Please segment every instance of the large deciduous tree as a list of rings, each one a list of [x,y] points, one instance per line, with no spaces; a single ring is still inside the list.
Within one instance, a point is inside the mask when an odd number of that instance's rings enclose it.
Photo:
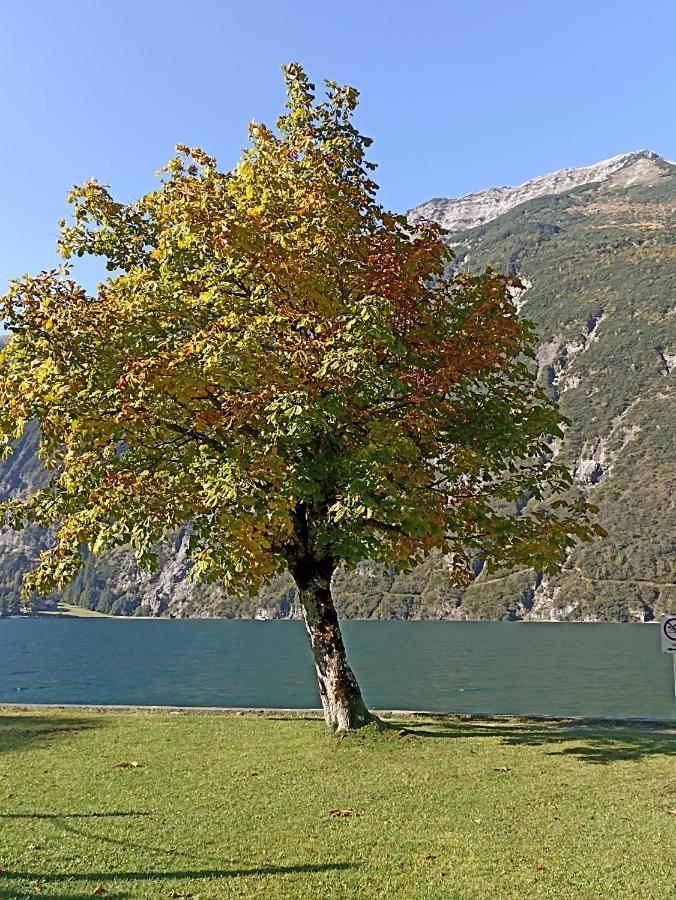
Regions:
[[[155,190],[130,205],[115,201],[107,188],[91,180],[71,193],[75,219],[61,223],[60,250],[65,259],[90,253],[104,258],[111,275],[92,297],[74,281],[69,266],[13,281],[3,305],[11,337],[0,358],[0,431],[7,454],[30,420],[39,421],[42,457],[55,476],[28,499],[5,503],[5,523],[17,528],[27,521],[53,527],[54,542],[25,580],[25,591],[46,592],[68,580],[81,565],[84,546],[96,554],[124,544],[134,548],[139,565],[153,566],[156,546],[187,522],[193,577],[223,581],[228,590],[252,590],[286,568],[295,581],[311,644],[326,721],[340,730],[372,721],[347,660],[330,588],[335,568],[368,558],[407,568],[435,548],[447,554],[450,575],[466,580],[478,555],[494,568],[518,563],[552,570],[574,542],[592,536],[588,506],[550,499],[569,488],[568,472],[552,461],[547,436],[560,434],[561,415],[538,388],[527,358],[534,339],[532,325],[518,316],[512,297],[517,281],[491,272],[478,276],[447,275],[450,255],[439,226],[411,224],[379,206],[364,149],[371,143],[352,124],[358,92],[329,82],[321,103],[299,65],[285,67],[288,103],[276,130],[252,123],[249,147],[233,171],[223,173],[205,152],[179,146]]]

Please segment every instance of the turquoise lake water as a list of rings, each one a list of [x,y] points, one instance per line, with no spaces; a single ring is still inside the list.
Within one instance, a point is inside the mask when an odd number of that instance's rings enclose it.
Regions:
[[[571,715],[676,719],[671,659],[660,653],[658,627],[638,624],[556,623],[349,621],[343,624],[348,652],[368,704],[375,708],[481,713]],[[304,626],[298,621],[51,619],[0,619],[0,702],[27,703],[144,704],[203,706],[286,707],[312,708],[320,705]]]

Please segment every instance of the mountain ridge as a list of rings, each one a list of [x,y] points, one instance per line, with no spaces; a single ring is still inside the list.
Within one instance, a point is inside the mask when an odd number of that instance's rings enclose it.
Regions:
[[[437,222],[451,232],[464,231],[493,220],[523,202],[540,197],[559,194],[589,183],[602,183],[626,168],[641,164],[642,160],[655,161],[671,166],[676,165],[652,150],[637,150],[621,154],[585,167],[568,167],[535,177],[515,186],[491,187],[454,198],[433,198],[409,210],[407,216],[412,223],[427,218]]]

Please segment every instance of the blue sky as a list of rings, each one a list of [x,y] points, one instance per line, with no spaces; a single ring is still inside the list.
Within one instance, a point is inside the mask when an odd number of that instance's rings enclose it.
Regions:
[[[0,2],[3,73],[1,86],[0,195],[3,225],[0,246],[0,293],[12,276],[54,265],[57,220],[67,214],[66,195],[72,185],[93,177],[110,184],[118,198],[130,200],[152,187],[153,173],[171,157],[175,142],[201,146],[230,168],[245,144],[248,119],[272,123],[282,108],[281,63],[300,60],[318,86],[324,77],[355,85],[363,95],[357,123],[376,142],[371,149],[384,204],[401,212],[434,196],[455,196],[493,185],[512,184],[560,167],[585,165],[633,149],[650,148],[671,159],[676,159],[675,86],[676,1],[661,0],[639,3],[626,0],[459,0],[291,2],[204,0],[197,5],[169,0],[61,0]],[[84,269],[83,278],[91,282],[92,270]]]

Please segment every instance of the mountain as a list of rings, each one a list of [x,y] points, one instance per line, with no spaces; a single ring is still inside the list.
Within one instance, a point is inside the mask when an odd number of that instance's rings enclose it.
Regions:
[[[480,575],[463,598],[464,613],[493,614],[522,596],[512,614],[529,618],[647,618],[676,603],[676,418],[673,405],[676,353],[676,166],[650,151],[635,151],[588,167],[540,177],[517,187],[479,192],[457,200],[433,200],[411,212],[411,218],[430,217],[449,228],[459,267],[476,272],[488,265],[519,276],[527,289],[518,298],[523,313],[537,323],[540,339],[537,358],[541,379],[571,421],[563,442],[552,449],[572,468],[578,492],[600,507],[600,519],[609,532],[608,537],[573,553],[560,576],[542,580],[536,573],[518,572],[487,580]]]
[[[410,221],[415,222],[424,219],[435,221],[451,232],[464,231],[486,223],[507,212],[519,204],[541,197],[567,193],[575,188],[592,183],[599,184],[610,181],[616,184],[630,184],[645,178],[650,181],[656,163],[665,162],[654,151],[642,150],[619,155],[590,166],[577,168],[567,168],[535,178],[515,187],[491,188],[453,199],[435,198],[411,210],[408,215]],[[615,177],[624,172],[620,178]]]
[[[673,407],[676,372],[676,166],[649,150],[624,154],[585,168],[565,169],[513,187],[492,188],[455,199],[433,199],[409,212],[410,219],[431,218],[448,228],[457,268],[478,272],[488,266],[517,275],[525,286],[518,299],[522,312],[537,324],[540,341],[537,353],[538,377],[571,421],[562,441],[554,442],[551,450],[572,469],[576,493],[597,504],[609,536],[572,553],[560,575],[547,577],[527,569],[488,576],[477,562],[475,580],[463,593],[449,587],[443,557],[431,557],[413,572],[399,575],[368,562],[336,578],[336,593],[342,615],[381,618],[502,618],[592,620],[647,620],[676,605],[676,414]],[[189,584],[183,534],[178,533],[156,574],[138,574],[128,554],[120,552],[90,562],[65,592],[65,599],[112,612],[161,614],[169,610],[180,615],[293,616],[295,594],[290,580],[280,576],[254,599],[227,598],[218,587]],[[15,597],[21,572],[46,538],[34,528],[18,534],[0,532],[0,599]],[[0,494],[25,491],[44,476],[35,457],[37,435],[30,433],[15,456],[0,467]]]

